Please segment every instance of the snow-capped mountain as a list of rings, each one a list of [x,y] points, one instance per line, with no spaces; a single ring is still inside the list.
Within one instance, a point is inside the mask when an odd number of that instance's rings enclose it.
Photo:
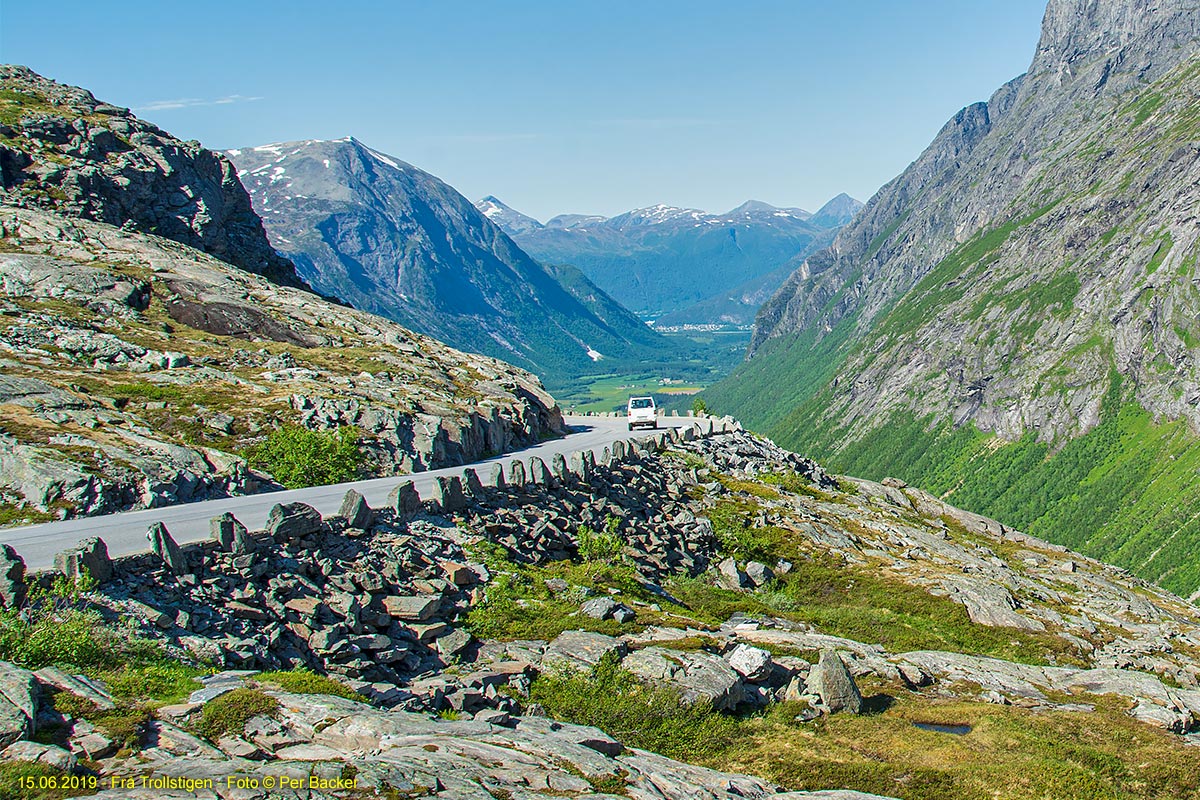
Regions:
[[[830,243],[845,214],[858,202],[842,194],[815,215],[800,208],[781,208],[753,199],[727,212],[715,214],[696,209],[659,204],[610,217],[572,214],[559,215],[536,227],[524,221],[537,222],[489,196],[476,205],[534,257],[547,264],[574,264],[606,292],[647,319],[667,314],[671,324],[750,324],[760,303],[776,289],[791,270],[778,271],[793,260]]]
[[[516,211],[493,196],[489,195],[476,202],[475,206],[490,220],[511,236],[515,233],[525,233],[543,228],[543,224],[534,218]]]

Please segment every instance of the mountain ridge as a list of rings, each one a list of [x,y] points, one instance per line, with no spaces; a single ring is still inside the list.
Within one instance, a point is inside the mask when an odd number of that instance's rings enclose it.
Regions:
[[[526,224],[527,217],[504,205],[508,212],[493,211],[503,227],[508,213],[518,214],[507,230],[517,243],[545,264],[572,264],[625,305],[646,318],[666,317],[667,324],[712,323],[748,326],[761,300],[776,287],[777,273],[790,261],[828,243],[830,233],[862,205],[843,193],[826,204],[816,215],[799,208],[780,208],[752,199],[722,214],[661,204],[635,209],[613,216],[559,215],[536,227]],[[675,275],[690,274],[698,280],[681,286]]]
[[[316,287],[351,303],[463,348],[498,357],[546,375],[578,374],[595,361],[594,352],[610,358],[636,357],[671,346],[618,305],[605,298],[590,306],[531,258],[482,212],[437,177],[348,137],[340,140],[291,142],[228,150],[274,243]],[[598,288],[572,284],[584,297],[603,295]]]

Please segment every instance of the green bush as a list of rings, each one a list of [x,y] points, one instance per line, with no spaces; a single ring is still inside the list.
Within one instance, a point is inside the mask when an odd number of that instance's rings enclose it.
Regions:
[[[704,399],[697,397],[693,400],[692,407],[693,413],[698,416],[708,412],[708,406]]]
[[[336,432],[316,432],[298,425],[289,424],[274,430],[265,441],[248,449],[245,454],[250,465],[267,470],[281,485],[293,489],[347,482],[361,477],[365,470],[366,457],[361,447],[361,432],[355,427],[339,427]]]
[[[586,525],[580,525],[577,531],[578,552],[581,559],[590,563],[608,562],[618,559],[621,555],[624,543],[617,531],[619,520],[614,517],[609,517],[605,531],[599,532]]]
[[[340,697],[361,702],[367,702],[366,698],[334,678],[318,674],[306,669],[302,668],[297,670],[265,672],[255,677],[257,681],[276,685],[285,692],[297,694],[320,694]]]
[[[279,707],[278,700],[260,691],[246,688],[238,688],[217,697],[205,704],[197,725],[198,732],[211,740],[215,740],[228,733],[239,736],[244,732],[245,724],[252,718],[259,715],[274,715]]]

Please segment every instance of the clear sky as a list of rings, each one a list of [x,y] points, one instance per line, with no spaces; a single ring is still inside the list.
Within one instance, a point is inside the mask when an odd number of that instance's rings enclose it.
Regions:
[[[542,1],[366,0],[245,0],[81,2],[0,0],[0,61],[24,64],[56,80],[86,87],[103,100],[124,105],[178,136],[221,149],[287,140],[352,136],[437,175],[474,200],[489,193],[540,219],[564,212],[611,214],[660,202],[721,212],[752,198],[812,210],[843,190],[864,201],[914,159],[951,115],[1026,70],[1038,39],[1044,0],[742,0]]]

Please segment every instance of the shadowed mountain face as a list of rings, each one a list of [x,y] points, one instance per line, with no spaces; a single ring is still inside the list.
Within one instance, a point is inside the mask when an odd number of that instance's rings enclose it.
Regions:
[[[792,261],[830,243],[836,230],[862,205],[845,195],[840,195],[814,215],[802,209],[777,207],[751,200],[723,215],[661,205],[632,211],[610,218],[580,215],[559,215],[543,224],[489,196],[475,205],[508,233],[527,252],[544,263],[573,265],[616,299],[644,317],[654,317],[663,325],[698,324],[749,324],[760,304],[777,288],[792,268],[782,269]]]
[[[1200,535],[1194,513],[1196,438],[1200,425],[1200,297],[1196,280],[1200,170],[1200,4],[1195,0],[1051,0],[1030,70],[955,116],[907,170],[879,191],[827,249],[810,256],[759,313],[749,361],[709,397],[794,446],[810,447],[844,469],[879,476],[890,473],[956,494],[955,501],[1132,567],[1144,575],[1188,593],[1200,582],[1200,566],[1182,543]]]
[[[459,193],[436,177],[349,139],[297,142],[229,151],[276,248],[295,261],[302,275],[320,290],[461,348],[489,354],[550,377],[579,374],[601,358],[638,358],[670,347],[663,339],[586,281],[572,281],[570,289],[534,260]]]

